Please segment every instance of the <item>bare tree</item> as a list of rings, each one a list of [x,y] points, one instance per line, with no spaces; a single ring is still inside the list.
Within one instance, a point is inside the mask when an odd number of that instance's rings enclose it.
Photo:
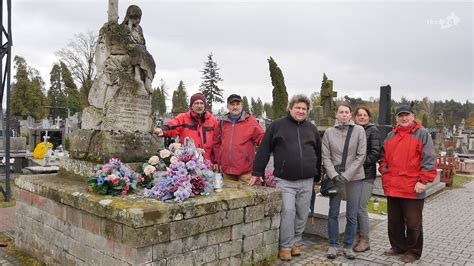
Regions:
[[[56,52],[56,56],[63,62],[65,63],[70,70],[74,81],[80,84],[80,90],[83,106],[87,106],[88,104],[87,97],[94,78],[95,78],[96,70],[94,59],[98,36],[94,31],[89,31],[84,33],[75,34],[73,40],[72,38],[65,48],[63,48]]]

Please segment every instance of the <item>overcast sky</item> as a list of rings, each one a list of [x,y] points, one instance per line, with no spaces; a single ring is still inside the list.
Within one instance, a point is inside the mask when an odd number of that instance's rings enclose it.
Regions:
[[[170,88],[170,92],[176,88],[180,80],[184,81],[189,95],[197,91],[201,81],[201,71],[208,54],[212,51],[224,81],[220,83],[220,88],[224,89],[224,96],[234,93],[270,101],[272,89],[267,60],[271,55],[282,70],[289,95],[300,93],[308,95],[319,90],[323,72],[334,81],[334,88],[340,96],[362,97],[366,99],[379,97],[379,86],[386,84],[391,84],[393,98],[421,99],[426,96],[433,100],[454,99],[458,101],[474,101],[473,64],[473,18],[474,8],[472,2],[384,1],[337,1],[333,2],[311,1],[131,1],[119,0],[119,22],[122,22],[127,7],[132,3],[140,6],[143,13],[141,25],[147,42],[147,48],[156,61],[157,68],[154,85],[162,78]],[[13,54],[23,56],[30,65],[39,70],[49,88],[49,73],[56,59],[55,52],[65,46],[78,32],[97,31],[107,20],[107,0],[84,1],[76,0],[47,1],[35,0],[14,0],[13,5]]]

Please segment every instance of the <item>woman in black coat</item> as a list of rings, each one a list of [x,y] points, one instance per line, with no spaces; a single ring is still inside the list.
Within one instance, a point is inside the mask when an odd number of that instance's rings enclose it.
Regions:
[[[368,108],[364,106],[360,106],[355,109],[354,115],[356,124],[364,127],[367,139],[367,152],[364,164],[365,179],[363,180],[362,195],[361,195],[357,221],[358,225],[358,236],[354,242],[354,251],[359,252],[363,252],[370,249],[369,240],[369,232],[368,203],[371,196],[374,183],[376,176],[376,163],[380,158],[382,146],[381,136],[376,126],[370,122],[371,114]]]

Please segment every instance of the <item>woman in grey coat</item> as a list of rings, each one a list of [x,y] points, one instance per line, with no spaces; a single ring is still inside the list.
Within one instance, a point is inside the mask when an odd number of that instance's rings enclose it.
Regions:
[[[366,152],[366,137],[364,128],[354,123],[351,119],[351,107],[346,104],[342,104],[337,107],[335,126],[325,131],[322,143],[322,158],[324,167],[328,176],[335,182],[339,192],[330,196],[328,220],[328,231],[329,247],[327,252],[327,256],[330,260],[336,258],[339,246],[339,230],[338,219],[341,200],[345,193],[347,202],[346,209],[346,224],[343,243],[343,253],[346,258],[351,259],[355,259],[355,254],[352,248],[353,242],[357,229],[357,215],[359,207],[362,185],[362,179],[365,179],[363,164],[365,160]],[[337,170],[341,163],[345,140],[348,132],[349,126],[353,128],[349,143],[345,169]]]
[[[358,222],[358,229],[355,242],[354,240],[354,252],[363,252],[370,249],[369,240],[369,228],[368,205],[369,199],[372,193],[374,181],[376,177],[376,162],[380,159],[382,144],[380,133],[376,126],[370,122],[371,114],[368,108],[364,106],[358,106],[354,113],[356,125],[357,124],[365,128],[367,143],[367,153],[364,165],[365,177],[362,183],[362,188],[357,224]]]

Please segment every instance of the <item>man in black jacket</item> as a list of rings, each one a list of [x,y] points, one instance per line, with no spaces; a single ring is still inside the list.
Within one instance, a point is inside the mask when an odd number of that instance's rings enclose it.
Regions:
[[[274,174],[276,182],[276,187],[282,190],[282,199],[283,203],[281,215],[280,228],[279,258],[284,261],[289,261],[294,256],[301,255],[300,243],[308,216],[314,181],[319,181],[321,166],[321,141],[319,133],[315,125],[306,120],[309,111],[310,103],[309,99],[303,95],[296,95],[290,100],[288,109],[289,113],[286,117],[275,120],[266,131],[263,139],[258,149],[254,160],[252,176],[249,184],[253,185],[258,178],[262,178],[271,153],[274,157]]]

